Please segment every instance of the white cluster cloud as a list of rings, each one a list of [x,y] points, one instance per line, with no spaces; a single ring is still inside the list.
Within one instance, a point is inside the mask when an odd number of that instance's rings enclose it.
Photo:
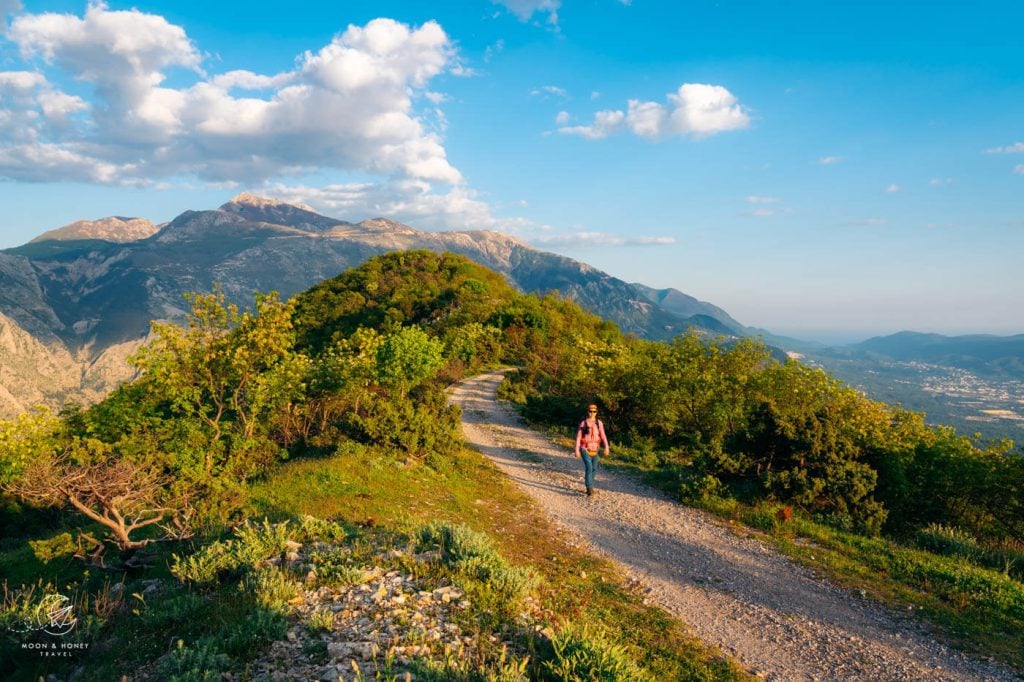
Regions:
[[[20,12],[22,8],[22,4],[20,0],[0,0],[0,34],[2,34],[6,31],[7,25],[6,19],[10,15]]]
[[[500,219],[494,217],[490,206],[477,198],[474,191],[463,186],[454,186],[444,193],[436,193],[429,182],[418,180],[395,180],[384,183],[337,183],[319,187],[275,183],[257,190],[262,194],[267,194],[289,202],[306,204],[323,213],[354,221],[375,217],[388,217],[421,228],[499,229],[513,231],[527,223],[519,219]]]
[[[744,212],[745,215],[757,218],[768,218],[792,213],[792,209],[778,205],[782,202],[779,198],[770,196],[749,195],[744,198],[745,203],[753,205],[753,208]]]
[[[442,228],[471,230],[490,229],[514,235],[541,248],[571,245],[594,247],[629,246],[656,246],[676,243],[675,238],[663,236],[625,236],[596,231],[560,230],[525,219],[496,217],[488,203],[479,199],[475,192],[463,186],[456,186],[443,193],[434,192],[429,183],[412,180],[401,180],[385,183],[340,183],[320,187],[274,183],[254,189],[257,193],[274,197],[292,203],[309,205],[319,212],[352,221],[382,216],[397,220],[418,229]],[[527,201],[517,201],[518,208],[527,206]]]
[[[437,22],[428,22],[416,28],[388,19],[375,19],[363,27],[350,26],[320,50],[302,54],[291,71],[269,75],[240,70],[209,76],[202,69],[204,57],[182,29],[159,16],[136,11],[110,11],[103,3],[90,4],[83,17],[67,14],[22,14],[15,17],[6,35],[33,70],[0,72],[0,140],[0,177],[21,180],[86,180],[98,182],[145,183],[154,178],[192,174],[209,181],[260,181],[285,174],[324,169],[358,170],[397,179],[458,184],[463,178],[448,161],[441,139],[429,127],[414,102],[436,75],[460,70],[451,41]],[[46,76],[48,70],[61,72],[92,89],[87,99],[58,90]],[[193,85],[172,88],[163,84],[172,70],[194,79]],[[19,137],[8,134],[15,124],[24,131]]]
[[[929,185],[934,186],[941,186],[955,184],[955,179],[946,177],[948,178],[933,178],[929,180]]]
[[[555,234],[542,234],[531,237],[529,242],[542,246],[612,247],[627,246],[651,246],[668,245],[676,243],[676,238],[668,236],[626,236],[596,231],[576,231],[578,232]]]
[[[1024,153],[1024,142],[1016,142],[1015,144],[991,148],[985,151],[988,154],[1003,154]]]
[[[552,85],[546,85],[538,88],[534,88],[530,93],[531,96],[536,96],[551,95],[562,98],[566,98],[568,95],[565,89]]]
[[[1014,173],[1016,174],[1020,174],[1024,175],[1024,164],[1018,164],[1014,169]]]
[[[578,135],[588,139],[602,139],[625,130],[644,138],[654,140],[672,136],[704,137],[727,131],[747,128],[750,123],[750,117],[734,95],[723,86],[693,83],[685,83],[676,92],[667,94],[668,105],[651,101],[629,100],[626,111],[618,110],[605,110],[596,112],[592,125],[564,127],[557,129],[561,134]]]
[[[585,126],[559,127],[559,133],[577,135],[593,140],[605,138],[621,130],[624,124],[626,116],[622,111],[605,110],[596,113],[593,124]]]
[[[819,158],[817,162],[820,165],[833,165],[844,162],[846,157],[838,156],[824,156],[826,157]]]
[[[88,105],[79,97],[66,94],[48,83],[43,74],[32,71],[0,71],[0,141],[0,169],[9,162],[17,163],[20,155],[29,159],[42,180],[50,169],[65,164],[74,169],[74,175],[81,179],[96,180],[111,172],[109,167],[90,169],[86,158],[72,150],[67,150],[46,142],[47,138],[61,135],[71,126],[71,115],[88,109]]]
[[[885,188],[886,193],[897,193],[902,191],[902,187],[895,183],[891,183]]]
[[[490,63],[495,56],[503,52],[505,48],[505,43],[504,39],[498,39],[494,44],[487,47],[484,52],[483,61],[486,63]]]
[[[496,4],[502,5],[510,12],[522,21],[528,21],[536,13],[548,13],[548,22],[557,26],[558,20],[558,16],[557,12],[561,4],[561,0],[491,0]]]
[[[888,219],[877,217],[870,217],[868,218],[851,222],[849,226],[858,227],[880,227],[888,224]]]

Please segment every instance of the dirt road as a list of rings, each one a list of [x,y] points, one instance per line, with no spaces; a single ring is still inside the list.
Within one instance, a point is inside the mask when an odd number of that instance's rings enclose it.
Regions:
[[[937,642],[913,619],[827,582],[753,539],[740,537],[719,520],[680,504],[622,474],[599,468],[597,496],[589,498],[582,494],[582,465],[572,452],[525,426],[509,406],[496,400],[496,389],[503,375],[495,372],[470,379],[452,390],[452,401],[462,407],[464,437],[539,502],[555,521],[576,535],[581,543],[617,562],[649,591],[650,599],[686,623],[696,635],[737,659],[746,669],[769,680],[789,681],[802,680],[1021,680],[1021,676],[998,665],[972,659]]]

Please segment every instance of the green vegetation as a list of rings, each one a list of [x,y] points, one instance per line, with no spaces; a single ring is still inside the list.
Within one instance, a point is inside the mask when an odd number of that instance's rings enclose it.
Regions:
[[[502,387],[503,395],[522,405],[525,415],[536,422],[564,428],[578,417],[580,406],[594,399],[602,406],[608,428],[622,444],[642,453],[648,465],[676,478],[679,494],[686,500],[725,496],[749,502],[764,500],[794,505],[809,516],[840,529],[907,538],[933,522],[961,528],[989,547],[1024,550],[1024,459],[1008,440],[981,446],[947,428],[927,428],[921,415],[871,401],[823,372],[793,362],[773,363],[764,345],[752,340],[708,342],[691,333],[666,344],[624,339],[615,343],[592,339],[526,359],[526,367]]]
[[[142,668],[166,679],[211,679],[224,669],[240,673],[286,635],[315,637],[337,625],[337,617],[306,601],[311,590],[361,589],[387,571],[424,586],[455,586],[469,603],[456,619],[469,653],[426,647],[397,664],[399,647],[424,645],[404,640],[372,660],[384,679],[403,665],[422,679],[734,679],[736,669],[692,643],[664,614],[644,606],[609,565],[571,549],[479,456],[460,450],[458,409],[448,405],[443,389],[452,381],[502,362],[519,366],[500,389],[531,419],[571,435],[583,404],[598,401],[617,454],[684,501],[720,512],[770,535],[781,548],[827,569],[840,579],[912,605],[981,649],[1019,665],[1024,627],[1024,459],[1011,442],[977,443],[949,429],[927,428],[921,415],[871,401],[827,375],[794,362],[779,364],[759,341],[709,341],[690,333],[665,344],[638,340],[558,297],[519,295],[498,275],[456,255],[416,251],[383,255],[287,301],[260,295],[249,312],[226,305],[221,294],[195,296],[187,326],[154,325],[155,339],[133,359],[141,375],[94,407],[35,412],[0,426],[0,521],[19,532],[0,543],[0,569],[9,581],[2,612],[12,622],[66,593],[83,623],[76,636],[95,645],[88,655],[99,680]],[[324,639],[310,639],[302,649],[321,664],[329,658]],[[5,656],[40,633],[23,632],[5,642]]]
[[[913,544],[846,532],[812,521],[797,514],[786,521],[780,512],[784,507],[767,503],[752,505],[718,499],[704,502],[709,509],[767,534],[766,538],[786,554],[848,586],[921,615],[939,626],[965,649],[996,656],[1018,667],[1024,666],[1024,584],[1010,573],[1010,563],[987,568],[972,556],[960,554],[948,546],[940,552],[930,551],[934,541],[933,530]]]
[[[501,395],[516,402],[529,420],[571,438],[583,404],[598,402],[620,463],[639,470],[651,482],[681,499],[785,538],[801,537],[816,543],[826,536],[838,559],[820,567],[849,585],[885,585],[871,591],[915,608],[968,646],[1022,666],[1024,623],[1020,609],[1024,568],[1024,455],[1010,442],[978,443],[947,428],[928,428],[922,415],[872,401],[824,373],[794,362],[774,363],[763,345],[751,340],[709,342],[691,333],[664,344],[628,339],[609,342],[590,337],[577,344],[526,358],[525,367],[502,384]],[[782,549],[801,556],[796,540],[781,543]]]
[[[57,415],[41,411],[0,426],[0,512],[5,528],[17,528],[0,541],[0,572],[7,578],[1,611],[6,625],[0,658],[15,662],[14,680],[83,666],[83,679],[113,679],[137,673],[170,680],[216,680],[223,671],[250,677],[283,641],[297,638],[312,665],[332,660],[324,640],[344,616],[313,602],[323,590],[385,589],[383,576],[396,575],[418,589],[452,585],[461,600],[451,613],[466,650],[436,646],[401,616],[394,624],[405,637],[364,662],[357,675],[387,680],[408,669],[420,679],[564,679],[567,674],[609,679],[623,671],[673,679],[739,679],[737,668],[691,640],[664,614],[643,604],[611,566],[566,546],[531,506],[478,455],[460,450],[457,409],[447,405],[443,389],[450,381],[496,363],[549,353],[582,337],[620,341],[618,330],[559,298],[518,295],[499,276],[460,257],[412,251],[378,258],[287,302],[261,295],[250,312],[227,306],[221,293],[192,297],[192,315],[184,327],[154,325],[155,339],[133,358],[140,376],[88,410],[69,405]],[[88,647],[63,660],[49,660],[23,647],[54,642],[35,626],[48,619],[52,604],[66,597],[77,619],[73,640]],[[595,640],[582,646],[573,637],[593,631]]]

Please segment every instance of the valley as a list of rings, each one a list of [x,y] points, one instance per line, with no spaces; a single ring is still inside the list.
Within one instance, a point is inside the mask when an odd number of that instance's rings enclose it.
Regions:
[[[800,361],[825,370],[874,399],[924,413],[928,424],[952,426],[962,433],[970,435],[979,434],[983,439],[992,440],[1009,437],[1019,444],[1024,440],[1024,379],[1007,375],[984,374],[959,367],[920,361],[907,361],[884,358],[855,357],[834,351],[819,351],[800,355]]]

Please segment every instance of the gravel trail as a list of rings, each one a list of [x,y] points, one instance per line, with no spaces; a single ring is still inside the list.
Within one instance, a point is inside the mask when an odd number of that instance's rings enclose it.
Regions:
[[[738,660],[749,671],[766,679],[789,682],[799,680],[1023,680],[1022,676],[998,664],[973,659],[936,641],[917,621],[818,577],[752,538],[740,537],[722,522],[704,513],[675,503],[662,493],[636,482],[631,477],[598,467],[597,496],[586,498],[582,488],[582,464],[565,448],[525,426],[509,405],[496,400],[496,390],[504,375],[497,371],[467,380],[453,389],[450,398],[463,409],[463,432],[470,446],[480,451],[541,504],[548,514],[582,543],[619,564],[646,589],[651,600],[686,623],[697,636]]]

